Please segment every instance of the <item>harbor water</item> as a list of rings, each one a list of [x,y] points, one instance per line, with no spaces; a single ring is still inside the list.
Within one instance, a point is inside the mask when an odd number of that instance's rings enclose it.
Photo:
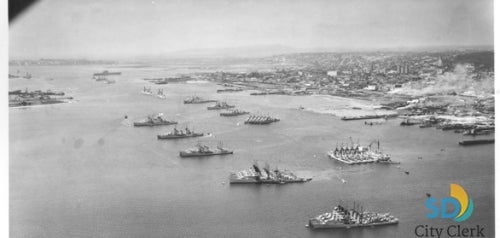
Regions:
[[[441,131],[433,128],[401,127],[397,118],[380,125],[368,126],[362,121],[341,121],[339,116],[314,112],[308,109],[319,105],[332,111],[344,111],[352,105],[372,105],[372,102],[327,96],[250,96],[248,91],[217,94],[215,90],[223,88],[215,83],[197,82],[157,85],[146,82],[143,78],[165,77],[192,72],[187,68],[145,67],[61,66],[39,66],[35,67],[10,67],[11,71],[31,72],[33,79],[9,79],[9,90],[21,89],[62,91],[76,99],[70,103],[9,109],[10,191],[10,223],[11,237],[47,237],[54,238],[77,237],[360,237],[415,237],[414,229],[418,225],[446,226],[456,224],[451,220],[426,218],[426,192],[437,198],[449,196],[449,183],[457,183],[463,186],[474,201],[474,213],[462,226],[482,226],[486,237],[494,237],[494,144],[463,147],[458,145],[459,140],[470,139],[452,131]],[[309,219],[332,209],[341,201],[351,207],[354,200],[367,210],[382,213],[389,212],[400,219],[400,224],[385,227],[314,231],[305,227]],[[228,173],[249,168],[255,162],[294,171],[299,175],[314,178],[311,182],[301,184],[273,185],[229,185]],[[379,139],[381,149],[401,165],[380,164],[346,165],[328,158],[326,153],[337,145],[350,144],[350,140],[365,145]],[[214,103],[185,105],[182,100],[194,95],[209,99],[225,100],[243,110],[279,118],[279,122],[268,125],[245,125],[246,116],[220,117],[218,112],[205,109]],[[156,135],[173,130],[174,125],[148,128],[133,128],[132,122],[161,111],[166,119],[179,121],[177,128],[189,127],[208,136],[178,140],[157,140]],[[179,151],[195,146],[198,142],[213,147],[220,142],[234,151],[233,155],[198,158],[179,158]],[[92,80],[92,74],[103,70],[121,71],[122,75],[112,77],[117,83],[109,84]],[[141,94],[144,86],[152,88],[154,94],[161,87],[167,96],[165,100]]]

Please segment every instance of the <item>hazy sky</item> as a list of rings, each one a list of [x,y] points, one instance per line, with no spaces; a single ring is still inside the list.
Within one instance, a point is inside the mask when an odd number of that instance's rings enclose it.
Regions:
[[[189,49],[206,48],[226,48],[259,45],[280,45],[303,49],[323,48],[328,49],[349,49],[413,47],[447,45],[493,45],[493,0],[240,0],[175,0],[95,0],[91,1],[67,0],[41,0],[12,23],[9,30],[10,58],[69,57],[108,57],[156,54]]]

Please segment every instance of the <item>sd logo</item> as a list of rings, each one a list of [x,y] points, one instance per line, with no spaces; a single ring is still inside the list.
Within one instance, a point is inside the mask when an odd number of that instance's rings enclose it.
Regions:
[[[460,185],[456,184],[450,184],[450,197],[446,197],[441,199],[440,208],[436,198],[430,197],[425,203],[428,209],[429,209],[433,212],[426,214],[427,217],[431,219],[437,218],[441,213],[441,218],[448,219],[452,219],[457,222],[462,222],[466,220],[471,216],[474,209],[474,205],[473,200],[469,198],[467,192]],[[453,206],[454,210],[450,213],[447,213],[446,209],[448,204]]]

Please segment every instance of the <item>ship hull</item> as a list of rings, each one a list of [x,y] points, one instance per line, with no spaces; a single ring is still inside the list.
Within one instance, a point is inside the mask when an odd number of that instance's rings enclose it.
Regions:
[[[189,101],[184,101],[184,104],[200,104],[209,103],[216,102],[216,100],[206,100],[202,101],[197,101],[193,102]]]
[[[140,122],[134,122],[134,126],[137,127],[148,127],[159,126],[170,125],[177,124],[177,122],[168,122],[156,123]]]
[[[202,153],[189,153],[181,151],[179,154],[179,156],[184,158],[185,157],[203,157],[219,155],[224,155],[233,154],[233,151],[221,152]]]
[[[236,107],[234,106],[228,106],[226,107],[207,107],[207,110],[217,110],[230,109]]]
[[[460,145],[466,146],[471,145],[488,144],[495,143],[494,139],[483,139],[481,140],[464,140],[459,142]]]
[[[195,134],[187,135],[157,135],[157,138],[160,139],[180,139],[184,138],[199,137],[205,135],[202,133],[193,133]]]
[[[365,224],[353,224],[333,223],[327,223],[323,224],[316,221],[310,220],[308,226],[309,228],[316,229],[347,229],[351,228],[368,227],[380,226],[389,225],[395,225],[399,223],[399,221],[378,222]]]
[[[312,178],[304,178],[284,180],[274,180],[268,179],[270,180],[262,179],[257,179],[252,177],[242,178],[237,178],[235,174],[231,174],[229,178],[230,182],[230,184],[278,184],[299,183],[303,183],[308,182],[312,180]]]
[[[224,113],[220,113],[220,116],[229,117],[239,116],[244,115],[249,113],[240,113],[236,114]]]
[[[272,124],[270,123],[276,122],[278,121],[245,121],[245,124],[261,125]]]

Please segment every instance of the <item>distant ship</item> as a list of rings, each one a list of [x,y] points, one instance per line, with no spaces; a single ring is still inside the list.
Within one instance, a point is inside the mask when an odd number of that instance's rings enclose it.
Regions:
[[[163,115],[164,114],[160,113],[156,115],[151,115],[146,118],[146,119],[136,122],[134,122],[134,126],[137,127],[150,126],[155,126],[168,125],[177,124],[177,122],[173,121],[169,121],[165,119],[162,117]]]
[[[168,84],[168,80],[167,78],[163,78],[165,79],[154,80],[154,84],[158,84],[159,85],[164,84]]]
[[[271,123],[280,121],[280,119],[271,117],[269,116],[260,116],[252,115],[243,123],[248,124],[256,124],[258,125],[269,124]]]
[[[368,212],[363,210],[363,208],[356,207],[356,205],[354,202],[354,208],[352,209],[345,208],[340,205],[334,207],[333,211],[322,214],[314,218],[310,219],[308,224],[305,226],[314,229],[336,229],[345,228],[368,227],[378,226],[385,225],[394,225],[399,223],[399,219],[393,216],[388,213],[382,213]]]
[[[379,149],[380,144],[377,140],[378,147],[377,150],[370,149],[373,142],[367,147],[363,147],[358,145],[349,147],[345,146],[337,147],[333,150],[328,152],[328,156],[332,159],[351,165],[356,164],[373,163],[398,164],[398,162],[392,161],[390,155],[382,153]]]
[[[263,95],[267,95],[270,93],[263,91],[259,92],[256,92],[250,93],[250,95],[255,96]]]
[[[302,178],[298,177],[290,171],[283,171],[276,169],[271,171],[268,166],[261,168],[255,163],[250,169],[241,171],[236,173],[231,173],[229,177],[230,184],[279,184],[296,183],[300,183],[307,182],[312,180],[312,178]]]
[[[221,89],[217,90],[217,93],[232,92],[236,92],[243,91],[243,89],[237,88],[228,88],[226,89]]]
[[[464,132],[463,135],[470,136],[484,135],[488,135],[494,132],[494,129],[483,129],[485,130],[479,129],[469,129]]]
[[[228,109],[233,108],[236,106],[234,105],[230,105],[225,102],[217,102],[214,106],[210,106],[206,108],[209,110],[215,110]]]
[[[411,121],[408,119],[405,120],[400,123],[401,126],[410,126],[418,124],[420,124],[419,122]]]
[[[28,73],[27,73],[22,77],[26,79],[31,79],[32,77],[32,75]]]
[[[149,89],[147,88],[145,86],[141,92],[143,94],[148,95],[152,95],[152,91],[150,87]]]
[[[236,109],[228,111],[224,112],[222,112],[221,111],[220,116],[230,117],[233,116],[238,116],[242,115],[249,114],[249,112]]]
[[[94,73],[93,76],[95,78],[101,76],[116,75],[121,75],[121,72],[110,72],[106,70],[102,71],[104,72],[98,73]]]
[[[165,134],[161,134],[156,137],[159,139],[178,139],[182,138],[199,137],[205,135],[202,133],[197,133],[193,131],[192,131],[186,127],[185,130],[177,130],[177,128],[174,128],[172,132]]]
[[[158,89],[157,96],[157,97],[162,99],[166,99],[166,95],[163,90],[164,89]]]
[[[223,148],[222,143],[218,143],[220,144],[214,149],[209,148],[208,146],[202,145],[198,143],[195,148],[186,150],[179,153],[180,157],[201,157],[218,155],[222,155],[233,154],[233,151],[228,149]]]
[[[203,99],[197,96],[193,96],[189,98],[184,100],[184,104],[200,104],[204,103],[217,102],[217,100],[211,100]]]
[[[108,79],[104,76],[94,76],[94,79],[97,81],[105,81]]]

